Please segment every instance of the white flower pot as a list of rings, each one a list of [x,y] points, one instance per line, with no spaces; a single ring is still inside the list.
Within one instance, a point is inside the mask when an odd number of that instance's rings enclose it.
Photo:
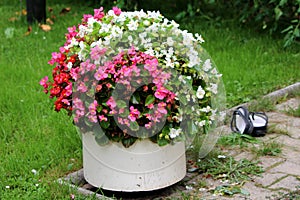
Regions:
[[[171,185],[179,181],[185,177],[186,173],[186,169],[185,146],[183,142],[177,143],[173,145],[168,145],[161,147],[147,139],[138,141],[128,148],[123,147],[122,144],[112,142],[104,146],[99,146],[96,142],[92,134],[82,134],[83,148],[83,164],[84,176],[87,182],[96,187],[116,191],[148,191],[163,188]]]

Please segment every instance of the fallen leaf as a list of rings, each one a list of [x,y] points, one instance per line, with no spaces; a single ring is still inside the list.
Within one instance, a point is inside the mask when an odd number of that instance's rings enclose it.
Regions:
[[[9,21],[13,22],[18,20],[17,19],[16,17],[12,17],[8,19],[10,20]]]
[[[25,36],[28,36],[32,31],[32,27],[30,26],[28,26],[27,33],[26,31]]]
[[[49,18],[47,18],[46,21],[48,24],[53,25],[55,23]]]
[[[27,15],[27,10],[25,9],[22,10],[22,15]]]
[[[47,32],[51,30],[51,26],[46,24],[42,24],[39,26],[43,31]]]
[[[63,8],[60,13],[60,15],[63,15],[69,12],[70,12],[71,8],[69,7],[65,7],[67,8]]]
[[[51,15],[50,19],[51,18],[52,19],[56,19],[56,16],[55,15]]]
[[[48,7],[48,11],[51,13],[53,10],[53,8],[52,7]]]

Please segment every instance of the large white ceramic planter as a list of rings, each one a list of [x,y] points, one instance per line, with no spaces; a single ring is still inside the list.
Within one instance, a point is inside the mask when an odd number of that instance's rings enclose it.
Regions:
[[[99,146],[96,142],[92,134],[82,134],[83,148],[83,162],[84,176],[87,182],[96,187],[100,187],[104,189],[116,191],[148,191],[163,188],[171,185],[181,180],[186,174],[186,169],[185,146],[183,142],[177,143],[173,145],[168,145],[161,147],[147,139],[135,142],[131,147],[127,148],[118,143],[113,143],[103,146]]]

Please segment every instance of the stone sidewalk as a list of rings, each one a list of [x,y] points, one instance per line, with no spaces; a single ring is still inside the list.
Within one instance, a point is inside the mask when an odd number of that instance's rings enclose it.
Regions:
[[[253,177],[252,181],[247,182],[241,187],[249,193],[249,195],[245,195],[237,194],[230,197],[214,195],[208,192],[203,191],[203,193],[199,195],[199,199],[205,199],[209,200],[213,199],[234,200],[247,199],[252,200],[277,199],[276,196],[281,193],[286,193],[297,190],[300,185],[300,118],[292,116],[286,113],[289,110],[298,108],[300,104],[300,97],[295,97],[277,105],[275,111],[269,112],[266,113],[269,118],[269,126],[271,130],[264,137],[258,138],[265,142],[275,142],[281,144],[282,152],[277,156],[264,156],[256,158],[256,157],[252,152],[243,150],[230,152],[237,161],[243,158],[250,160],[258,160],[264,171],[261,177]],[[214,180],[210,182],[210,187],[213,188],[222,184],[218,181]],[[196,177],[194,180],[188,181],[192,183],[200,179]],[[231,132],[228,128],[229,135]]]

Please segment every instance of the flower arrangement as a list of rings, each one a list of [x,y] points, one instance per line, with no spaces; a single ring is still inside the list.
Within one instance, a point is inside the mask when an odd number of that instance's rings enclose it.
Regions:
[[[119,8],[115,7],[105,13],[102,8],[94,10],[94,15],[84,15],[81,24],[68,28],[65,44],[56,52],[52,53],[52,57],[48,64],[54,65],[52,73],[53,80],[49,81],[47,76],[40,81],[45,93],[50,93],[50,98],[55,98],[54,106],[56,111],[64,109],[73,115],[75,123],[83,133],[92,131],[97,142],[102,145],[110,141],[121,142],[127,148],[140,138],[147,138],[161,146],[180,140],[187,139],[197,133],[205,131],[216,119],[218,109],[212,109],[212,97],[217,94],[221,75],[219,74],[201,45],[204,41],[200,35],[192,34],[180,29],[178,24],[165,18],[158,12],[146,12],[142,11],[128,12],[122,12]]]

